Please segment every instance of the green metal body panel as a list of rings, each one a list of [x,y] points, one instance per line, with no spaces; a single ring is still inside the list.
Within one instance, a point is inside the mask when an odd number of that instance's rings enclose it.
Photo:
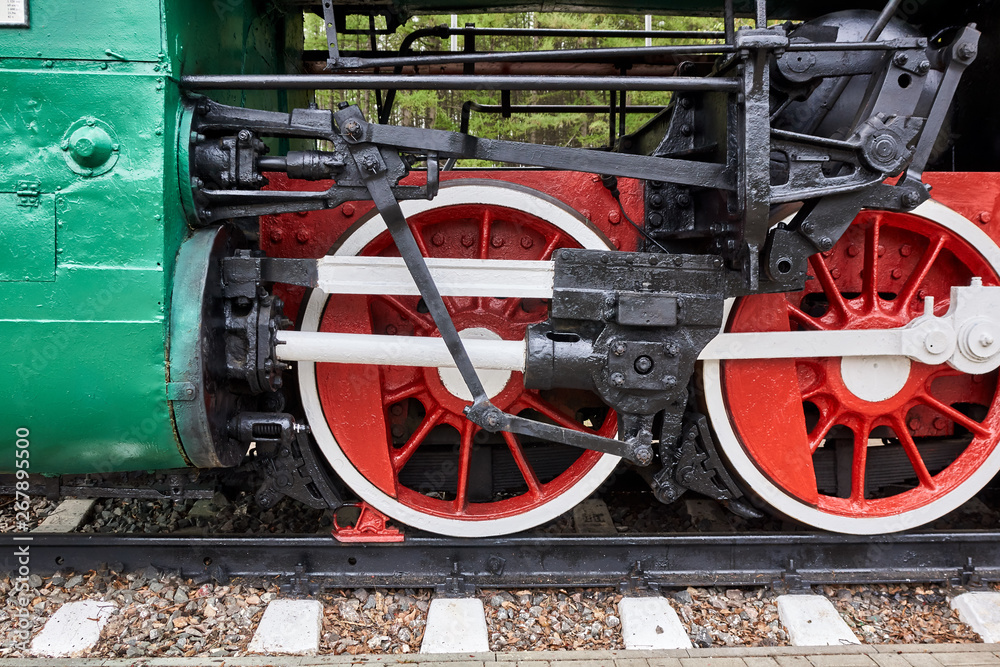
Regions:
[[[21,196],[16,193],[0,193],[0,282],[37,281],[53,281],[55,273],[55,200],[53,195]]]
[[[187,465],[167,397],[170,302],[174,264],[180,244],[191,234],[181,204],[182,187],[188,187],[177,151],[186,150],[186,137],[177,136],[182,106],[176,79],[184,72],[286,72],[287,52],[301,49],[301,22],[261,11],[273,5],[245,0],[231,5],[192,0],[74,2],[70,0],[31,0],[30,28],[0,28],[0,378],[0,472],[13,471],[15,430],[29,429],[31,472],[47,474],[169,468]],[[78,147],[68,141],[73,129],[89,126],[106,132],[116,147],[113,168],[90,170],[72,161]],[[288,101],[269,91],[244,95],[237,91],[219,101],[279,110]]]

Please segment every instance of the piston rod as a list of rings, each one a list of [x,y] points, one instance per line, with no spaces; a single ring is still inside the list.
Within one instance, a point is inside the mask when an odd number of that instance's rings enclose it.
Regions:
[[[355,334],[326,332],[278,331],[277,336],[277,357],[285,361],[308,361],[326,363],[370,364],[392,366],[442,367],[456,368],[455,363],[442,338]],[[525,341],[463,339],[463,343],[474,366],[478,369],[503,370],[523,372],[525,368]]]

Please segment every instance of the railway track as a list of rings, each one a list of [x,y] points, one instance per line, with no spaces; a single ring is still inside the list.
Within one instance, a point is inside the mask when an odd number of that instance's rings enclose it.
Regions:
[[[713,534],[594,536],[549,536],[527,535],[477,540],[414,535],[400,543],[344,544],[322,535],[279,536],[158,536],[55,534],[3,535],[0,539],[3,548],[2,571],[16,571],[16,548],[30,546],[32,571],[45,576],[59,570],[89,571],[114,563],[121,572],[150,565],[197,579],[223,579],[230,576],[281,576],[291,588],[305,592],[322,588],[381,587],[421,587],[460,592],[477,587],[604,586],[638,589],[685,586],[773,586],[780,589],[795,589],[820,584],[861,584],[915,581],[973,585],[1000,580],[1000,531],[919,532],[871,537],[808,533]]]

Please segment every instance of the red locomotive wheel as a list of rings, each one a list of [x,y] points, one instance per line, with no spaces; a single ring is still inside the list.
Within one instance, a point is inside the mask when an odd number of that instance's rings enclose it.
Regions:
[[[861,534],[896,531],[933,521],[974,495],[1000,469],[1000,411],[997,372],[978,376],[965,374],[945,364],[931,367],[902,357],[864,357],[822,357],[821,349],[815,358],[705,362],[706,398],[724,454],[752,491],[780,512],[818,528]],[[951,286],[968,285],[974,276],[987,285],[999,284],[1000,250],[980,229],[941,205],[930,201],[913,214],[863,212],[831,251],[812,256],[806,290],[795,294],[757,295],[736,300],[730,311],[727,330],[737,332],[867,329],[901,327],[923,313],[925,297],[932,296],[939,316],[948,310]]]
[[[510,433],[489,434],[468,421],[462,412],[472,399],[457,369],[314,364],[314,380],[303,377],[303,396],[312,429],[333,468],[362,499],[408,525],[441,533],[465,536],[497,535],[526,529],[562,514],[595,490],[615,468],[617,457],[540,442],[532,442]],[[521,189],[495,184],[444,186],[435,202],[405,202],[404,211],[424,256],[475,259],[547,260],[560,247],[608,247],[607,241],[569,210]],[[417,336],[440,335],[418,296],[326,296],[318,293],[310,299],[303,328],[341,332]],[[512,413],[525,414],[567,427],[613,437],[617,429],[615,416],[590,392],[525,390],[521,373],[485,369],[479,375],[495,406]],[[444,299],[462,337],[522,340],[527,326],[547,318],[546,303],[535,299],[449,298]],[[336,254],[399,256],[380,216],[361,223],[339,247]]]

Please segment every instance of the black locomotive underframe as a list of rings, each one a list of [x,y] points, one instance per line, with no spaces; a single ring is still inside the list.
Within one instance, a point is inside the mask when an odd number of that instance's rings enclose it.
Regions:
[[[286,589],[304,594],[327,588],[370,587],[433,587],[446,594],[469,594],[476,588],[609,586],[635,592],[693,585],[770,586],[780,590],[802,589],[811,585],[908,582],[943,582],[949,585],[973,587],[1000,580],[1000,531],[963,532],[932,532],[871,536],[849,536],[820,533],[766,533],[735,535],[625,535],[613,537],[564,537],[526,534],[503,538],[465,539],[408,535],[405,542],[390,544],[341,544],[326,536],[282,536],[199,537],[44,535],[0,538],[3,549],[0,571],[16,571],[18,554],[29,551],[32,571],[45,576],[59,570],[83,572],[93,570],[134,571],[150,566],[199,581],[226,580],[231,577],[280,577]]]

